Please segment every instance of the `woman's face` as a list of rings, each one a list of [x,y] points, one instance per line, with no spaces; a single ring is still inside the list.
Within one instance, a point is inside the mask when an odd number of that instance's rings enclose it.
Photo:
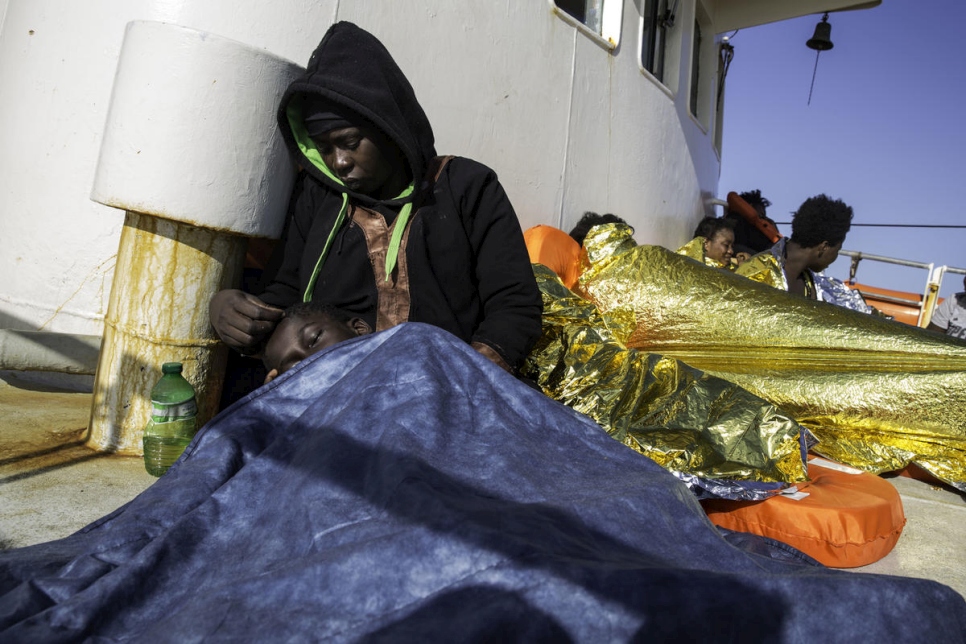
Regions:
[[[705,255],[715,260],[724,264],[730,263],[733,255],[733,246],[735,237],[733,231],[728,229],[723,229],[716,232],[711,238],[706,240],[704,244]]]
[[[407,186],[408,180],[404,161],[394,146],[369,128],[362,128],[353,126],[329,131],[312,137],[328,168],[352,191],[381,200],[394,198]]]

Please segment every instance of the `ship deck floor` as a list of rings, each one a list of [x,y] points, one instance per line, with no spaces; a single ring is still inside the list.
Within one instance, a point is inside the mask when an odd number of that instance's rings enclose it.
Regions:
[[[157,479],[146,473],[141,458],[94,452],[83,445],[91,401],[91,394],[59,390],[31,383],[8,371],[0,374],[0,549],[15,548],[65,537],[134,498]],[[953,489],[906,477],[892,477],[888,479],[899,490],[908,522],[895,548],[884,559],[854,571],[932,579],[948,585],[966,597],[966,496]]]

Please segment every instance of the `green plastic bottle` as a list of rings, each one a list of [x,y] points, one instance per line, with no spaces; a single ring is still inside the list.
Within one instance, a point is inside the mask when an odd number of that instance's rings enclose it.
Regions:
[[[182,375],[182,363],[170,362],[162,365],[162,377],[151,391],[152,416],[143,433],[143,447],[145,467],[149,474],[160,477],[178,459],[192,439],[197,429],[196,424],[197,405],[193,388]]]

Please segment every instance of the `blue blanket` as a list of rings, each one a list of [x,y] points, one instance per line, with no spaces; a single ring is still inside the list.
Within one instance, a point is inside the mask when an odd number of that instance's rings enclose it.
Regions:
[[[624,641],[636,638],[682,641],[962,641],[966,623],[966,603],[953,590],[931,581],[860,574],[825,569],[790,548],[754,536],[733,534],[730,541],[712,526],[687,488],[655,463],[608,437],[595,423],[508,376],[456,338],[429,326],[407,324],[323,351],[237,403],[203,428],[176,466],[132,502],[68,538],[0,554],[0,642],[202,641]]]

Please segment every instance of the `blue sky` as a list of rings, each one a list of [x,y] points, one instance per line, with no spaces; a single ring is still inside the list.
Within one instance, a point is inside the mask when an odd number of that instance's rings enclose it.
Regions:
[[[720,194],[758,188],[772,203],[768,216],[779,222],[789,222],[792,213],[807,197],[824,192],[851,205],[856,213],[844,249],[966,268],[966,229],[874,228],[854,224],[966,224],[963,213],[966,190],[966,128],[962,127],[966,108],[966,52],[960,35],[966,20],[966,0],[885,0],[874,9],[830,14],[832,50],[820,53],[811,104],[807,104],[816,54],[805,46],[821,16],[817,15],[738,31],[731,39],[736,51],[726,81],[726,102]],[[866,260],[860,264],[857,277],[860,282],[902,290],[921,291],[927,278],[924,270],[883,265]],[[963,290],[963,277],[952,273],[943,283],[942,296]],[[842,279],[848,278],[848,258],[841,258],[826,272]],[[790,226],[778,226],[783,234],[790,234]]]

